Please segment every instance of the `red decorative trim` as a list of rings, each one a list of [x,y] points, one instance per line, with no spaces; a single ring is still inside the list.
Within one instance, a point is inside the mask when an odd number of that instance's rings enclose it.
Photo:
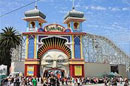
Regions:
[[[38,66],[36,65],[34,65],[34,76],[37,77],[38,75]]]
[[[84,65],[78,64],[72,64],[74,65],[69,65],[70,69],[69,67],[70,71],[70,76],[76,78],[84,77],[85,73],[84,75]],[[74,67],[76,66],[82,66],[82,76],[75,76],[75,71]]]
[[[25,61],[39,61],[39,59],[25,59]]]
[[[21,34],[26,35],[41,35],[39,34],[46,35],[86,35],[86,33],[84,32],[25,32]]]
[[[74,69],[73,65],[69,65],[69,70],[71,78],[72,77],[74,77],[74,71],[73,67]]]
[[[82,72],[84,78],[85,76],[85,74],[84,65],[82,65]]]
[[[56,39],[58,38],[53,38],[55,39],[52,39],[52,41],[46,41],[44,45],[41,45],[43,46],[39,48],[38,53],[38,57],[40,58],[43,54],[49,50],[54,49],[61,50],[63,52],[70,58],[71,53],[70,48],[69,48],[65,45],[65,41],[67,40],[62,40],[64,41],[60,43],[60,40]]]
[[[40,57],[46,52],[49,50],[53,49],[57,49],[62,51],[69,57],[70,57],[69,53],[66,51],[64,50],[66,49],[59,48],[57,47],[53,48],[49,48],[49,47],[45,50],[41,51],[39,55],[38,56]]]
[[[27,65],[25,63],[24,75],[25,76],[27,76]]]
[[[27,76],[27,66],[34,66],[34,76],[32,77],[38,77],[40,74],[40,68],[39,70],[40,66],[38,65],[26,64],[25,65],[25,69],[24,76]],[[28,75],[28,77],[29,77],[29,76]]]

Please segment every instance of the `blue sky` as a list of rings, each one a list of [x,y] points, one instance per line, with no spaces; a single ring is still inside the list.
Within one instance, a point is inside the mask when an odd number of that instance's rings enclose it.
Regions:
[[[130,55],[130,0],[75,0],[75,4],[76,10],[78,10],[84,12],[86,20],[83,24],[83,31],[86,32],[98,35],[104,36],[108,38],[114,42],[120,49],[127,53],[127,55]],[[47,17],[46,19],[48,23],[47,24],[53,23],[57,23],[62,25],[66,27],[65,23],[64,25],[63,23],[64,15],[65,17],[66,13],[72,9],[72,0],[40,0],[38,3],[38,9],[40,9]],[[5,27],[6,26],[12,26],[16,28],[19,32],[24,32],[26,29],[26,22],[21,19],[24,18],[24,12],[26,11],[34,8],[34,4],[33,4],[29,6],[21,9],[10,14],[2,17],[0,17],[0,27],[1,29]],[[20,7],[26,4],[30,3],[36,0],[0,0],[0,15],[1,15],[8,12]]]

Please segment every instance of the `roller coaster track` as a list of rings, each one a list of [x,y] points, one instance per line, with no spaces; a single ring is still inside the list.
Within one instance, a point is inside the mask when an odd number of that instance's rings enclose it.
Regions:
[[[117,64],[122,64],[126,65],[127,72],[129,70],[130,66],[130,57],[124,53],[121,49],[116,46],[112,41],[105,37],[91,34],[87,33],[83,38],[83,49],[84,57],[86,58],[86,62],[93,62],[102,63]]]

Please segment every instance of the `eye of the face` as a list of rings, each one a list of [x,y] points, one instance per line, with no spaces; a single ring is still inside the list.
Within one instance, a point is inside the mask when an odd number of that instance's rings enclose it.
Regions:
[[[46,60],[46,62],[51,63],[54,61],[52,60]]]
[[[50,63],[54,62],[53,61],[50,55],[47,55],[45,59],[46,62]]]
[[[56,61],[60,63],[65,62],[65,59],[60,59]]]

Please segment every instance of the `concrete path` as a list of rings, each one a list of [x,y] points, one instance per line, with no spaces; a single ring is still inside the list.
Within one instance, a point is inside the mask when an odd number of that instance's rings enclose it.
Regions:
[[[104,86],[104,84],[96,84],[94,85],[81,85],[84,86]],[[119,85],[119,82],[117,86],[124,86],[124,83],[120,84]],[[38,83],[37,86],[44,86],[42,84]],[[73,86],[71,85],[59,85],[62,86]],[[9,86],[15,86],[13,84]],[[7,86],[9,85],[5,85],[3,86]],[[76,85],[75,84],[75,86],[76,86]],[[111,85],[110,84],[110,86],[111,86]]]
[[[104,86],[104,84],[96,84],[94,85],[82,85],[85,86]],[[117,86],[124,86],[124,83],[120,84],[119,85],[119,82]],[[38,86],[42,86],[43,85],[39,83]],[[67,86],[65,85],[59,85],[62,86]],[[73,86],[71,85],[66,85],[69,86]],[[110,86],[111,86],[111,85],[110,84]]]

